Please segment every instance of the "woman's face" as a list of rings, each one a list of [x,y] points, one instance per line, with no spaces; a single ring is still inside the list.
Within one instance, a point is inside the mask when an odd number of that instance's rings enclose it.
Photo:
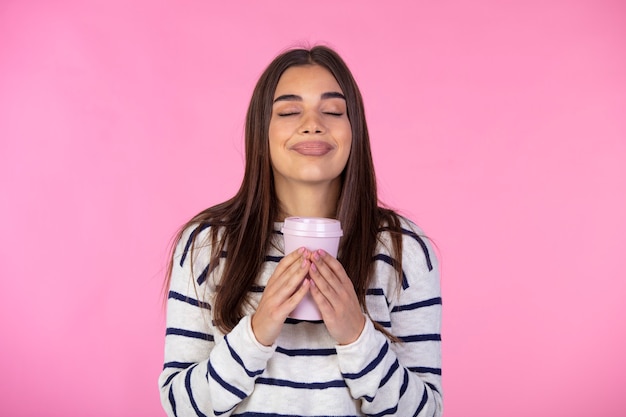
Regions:
[[[269,146],[274,178],[277,187],[301,184],[308,185],[340,182],[339,177],[347,162],[350,153],[352,136],[350,123],[347,116],[346,101],[342,91],[333,75],[324,67],[317,65],[289,67],[281,77],[276,88],[269,127]]]

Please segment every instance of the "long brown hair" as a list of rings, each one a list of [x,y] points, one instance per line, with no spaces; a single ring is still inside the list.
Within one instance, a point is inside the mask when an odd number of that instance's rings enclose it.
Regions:
[[[247,113],[245,129],[245,171],[240,189],[233,198],[199,213],[183,226],[177,235],[176,242],[180,239],[184,230],[193,225],[210,226],[211,254],[211,271],[220,262],[224,262],[223,274],[212,311],[215,324],[225,333],[230,332],[243,316],[243,306],[256,279],[270,247],[275,221],[279,221],[279,206],[275,191],[269,149],[268,133],[275,90],[283,71],[293,66],[320,65],[329,70],[336,79],[346,98],[348,116],[352,131],[351,153],[342,174],[342,184],[336,212],[344,232],[338,258],[353,282],[361,307],[367,312],[365,301],[366,293],[371,276],[372,260],[377,242],[377,235],[383,227],[392,233],[392,253],[397,261],[394,266],[400,280],[402,267],[402,245],[399,219],[395,212],[379,206],[376,183],[362,96],[348,67],[336,52],[325,46],[316,46],[310,49],[291,49],[276,57],[262,74],[255,87]],[[169,285],[172,266],[170,261],[166,281],[166,289]],[[375,326],[389,336],[380,325]],[[218,231],[223,234],[218,240]]]

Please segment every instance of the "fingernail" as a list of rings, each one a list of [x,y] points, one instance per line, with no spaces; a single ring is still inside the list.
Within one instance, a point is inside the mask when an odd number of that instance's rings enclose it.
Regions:
[[[301,254],[305,251],[305,247],[302,247],[298,249],[298,253]]]
[[[313,262],[311,265],[311,270],[315,272],[317,272],[317,268],[315,264]]]
[[[325,251],[321,249],[320,249],[317,251],[320,257],[323,257],[325,255]]]

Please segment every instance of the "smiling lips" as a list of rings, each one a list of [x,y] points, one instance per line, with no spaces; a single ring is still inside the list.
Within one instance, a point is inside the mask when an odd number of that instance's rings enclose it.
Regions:
[[[303,141],[296,144],[290,149],[302,155],[309,156],[322,156],[328,153],[334,149],[332,145],[326,142],[322,141]]]

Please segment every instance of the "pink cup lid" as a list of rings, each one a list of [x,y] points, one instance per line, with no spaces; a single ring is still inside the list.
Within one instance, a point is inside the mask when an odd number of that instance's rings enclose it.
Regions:
[[[334,237],[339,237],[343,236],[343,232],[341,228],[341,224],[339,220],[326,218],[308,217],[289,217],[285,219],[282,229],[283,234],[286,233],[293,235],[300,236]]]

